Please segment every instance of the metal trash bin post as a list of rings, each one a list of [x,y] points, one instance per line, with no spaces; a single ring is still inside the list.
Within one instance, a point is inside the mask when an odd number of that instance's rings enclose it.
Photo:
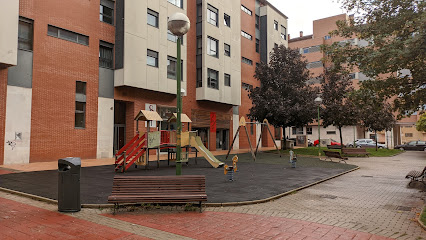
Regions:
[[[58,211],[63,212],[77,212],[81,210],[80,193],[80,180],[81,158],[68,157],[70,158],[59,159],[58,162]]]

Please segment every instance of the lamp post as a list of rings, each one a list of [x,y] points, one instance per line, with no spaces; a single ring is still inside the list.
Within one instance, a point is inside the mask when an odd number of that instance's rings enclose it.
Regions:
[[[321,155],[321,151],[320,147],[321,143],[320,138],[320,106],[322,102],[322,99],[319,97],[317,97],[314,101],[315,103],[318,107],[318,154],[319,158]]]
[[[182,129],[181,116],[182,109],[181,88],[181,36],[185,35],[189,30],[190,26],[190,22],[188,18],[185,14],[181,13],[176,13],[169,17],[168,22],[168,30],[173,34],[178,37],[177,40],[177,72],[176,70],[177,78],[177,135],[176,158],[176,175],[181,175],[182,164],[181,161],[181,133]]]

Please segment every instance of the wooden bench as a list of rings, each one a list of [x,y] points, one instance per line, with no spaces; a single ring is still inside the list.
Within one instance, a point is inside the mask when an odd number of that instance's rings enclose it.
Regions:
[[[331,162],[332,160],[332,158],[336,158],[339,159],[339,163],[340,162],[342,161],[346,163],[346,159],[347,160],[349,159],[346,157],[342,157],[340,153],[341,152],[329,151],[325,150],[322,152],[324,152],[326,156],[325,160],[330,159]]]
[[[421,182],[426,185],[426,167],[422,170],[424,171],[419,171],[413,170],[408,173],[405,178],[411,178],[411,180],[409,184],[409,186],[412,182],[417,181]]]
[[[118,208],[120,203],[178,203],[199,202],[200,212],[202,211],[202,206],[200,202],[207,201],[207,195],[205,189],[205,175],[186,175],[184,176],[115,176],[113,182],[113,187],[111,195],[108,198],[108,203],[114,203],[114,211]]]
[[[348,155],[358,155],[356,156],[363,155],[369,157],[369,154],[371,154],[366,151],[366,148],[343,148],[342,151],[343,154]]]

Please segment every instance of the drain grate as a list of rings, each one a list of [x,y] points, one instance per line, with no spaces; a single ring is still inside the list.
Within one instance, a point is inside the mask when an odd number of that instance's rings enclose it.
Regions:
[[[406,206],[397,206],[396,210],[403,211],[411,211],[412,207]]]
[[[334,199],[338,198],[336,197],[338,196],[330,195],[324,194],[326,195],[320,195],[321,198]]]

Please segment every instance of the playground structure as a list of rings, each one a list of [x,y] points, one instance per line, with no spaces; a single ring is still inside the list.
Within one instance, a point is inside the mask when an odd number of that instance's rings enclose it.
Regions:
[[[176,149],[176,131],[172,130],[166,130],[157,131],[158,125],[156,127],[155,131],[151,131],[150,127],[151,121],[161,122],[163,120],[158,113],[153,111],[141,110],[134,119],[136,122],[136,135],[124,146],[115,153],[115,172],[124,172],[130,168],[134,163],[136,168],[138,166],[145,166],[146,169],[149,165],[149,149],[156,149],[157,160],[156,160],[158,168],[160,165],[160,149],[168,149],[168,161],[176,159],[169,159],[173,154],[170,155],[170,149]],[[187,150],[181,153],[181,162],[185,162],[188,163],[189,155],[189,150],[193,147],[215,168],[221,167],[225,164],[216,159],[212,153],[204,146],[199,136],[197,136],[197,132],[191,131],[181,132],[181,147]],[[143,134],[139,134],[139,121],[147,121],[147,132]],[[181,123],[188,123],[188,129],[191,121],[186,114],[181,114]],[[168,120],[170,129],[170,123],[176,121],[177,115],[175,112]]]
[[[239,126],[235,134],[231,145],[228,151],[225,159],[227,159],[232,149],[236,139],[240,131],[241,127],[244,127],[245,131],[248,141],[250,149],[251,154],[254,160],[255,161],[256,161],[256,157],[258,150],[262,137],[263,129],[266,127],[277,150],[281,158],[281,153],[278,147],[275,142],[274,138],[271,131],[269,127],[269,122],[265,118],[262,123],[252,122],[246,122],[244,117],[241,117],[239,122]],[[256,148],[255,152],[253,152],[253,150],[251,142],[246,125],[248,124],[260,124],[261,126],[261,132]]]

